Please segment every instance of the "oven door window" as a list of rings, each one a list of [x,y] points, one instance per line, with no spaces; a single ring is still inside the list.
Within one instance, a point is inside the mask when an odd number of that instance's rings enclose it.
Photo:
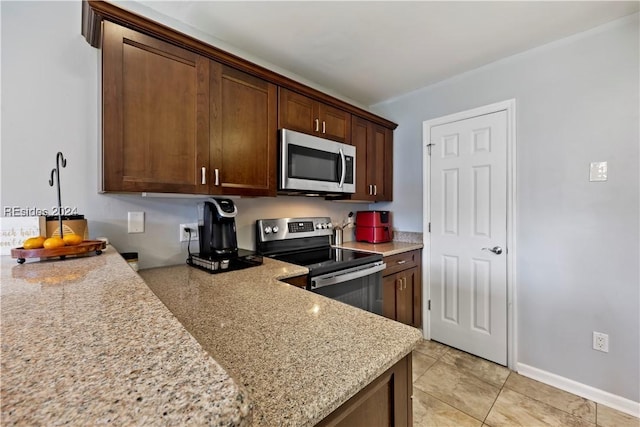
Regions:
[[[377,314],[382,315],[382,273],[369,274],[370,275],[337,284],[316,289],[313,292],[358,308]]]
[[[288,147],[288,177],[301,179],[336,183],[340,181],[342,163],[338,154],[291,144]]]

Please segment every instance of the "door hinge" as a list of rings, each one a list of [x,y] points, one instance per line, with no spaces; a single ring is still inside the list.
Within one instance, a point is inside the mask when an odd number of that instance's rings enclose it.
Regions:
[[[432,146],[436,146],[435,145],[434,143],[430,143],[426,145],[426,146],[428,150],[428,155],[431,156],[431,153],[432,149],[431,151]]]
[[[428,300],[428,308],[427,308],[429,312],[431,309],[431,300]]]

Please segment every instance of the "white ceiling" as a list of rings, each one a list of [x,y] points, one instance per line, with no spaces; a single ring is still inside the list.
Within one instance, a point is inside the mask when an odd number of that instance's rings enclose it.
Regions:
[[[638,11],[640,2],[594,1],[464,2],[341,1],[137,1],[142,5],[212,36],[249,54],[285,69],[366,106],[387,100],[503,58],[594,27]]]

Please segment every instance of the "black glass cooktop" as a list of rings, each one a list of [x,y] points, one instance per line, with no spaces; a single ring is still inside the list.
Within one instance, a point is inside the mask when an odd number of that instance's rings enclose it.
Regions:
[[[381,254],[376,254],[329,247],[325,247],[308,250],[303,250],[270,256],[273,258],[293,264],[304,266],[308,268],[311,276],[316,276],[379,261],[383,258]]]

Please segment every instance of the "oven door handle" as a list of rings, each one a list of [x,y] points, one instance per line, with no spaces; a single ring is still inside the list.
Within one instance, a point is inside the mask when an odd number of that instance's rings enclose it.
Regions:
[[[317,289],[322,287],[334,285],[363,277],[382,271],[386,268],[386,264],[382,261],[379,265],[377,262],[374,266],[356,270],[341,274],[340,272],[336,272],[316,277],[311,279],[311,289]]]

